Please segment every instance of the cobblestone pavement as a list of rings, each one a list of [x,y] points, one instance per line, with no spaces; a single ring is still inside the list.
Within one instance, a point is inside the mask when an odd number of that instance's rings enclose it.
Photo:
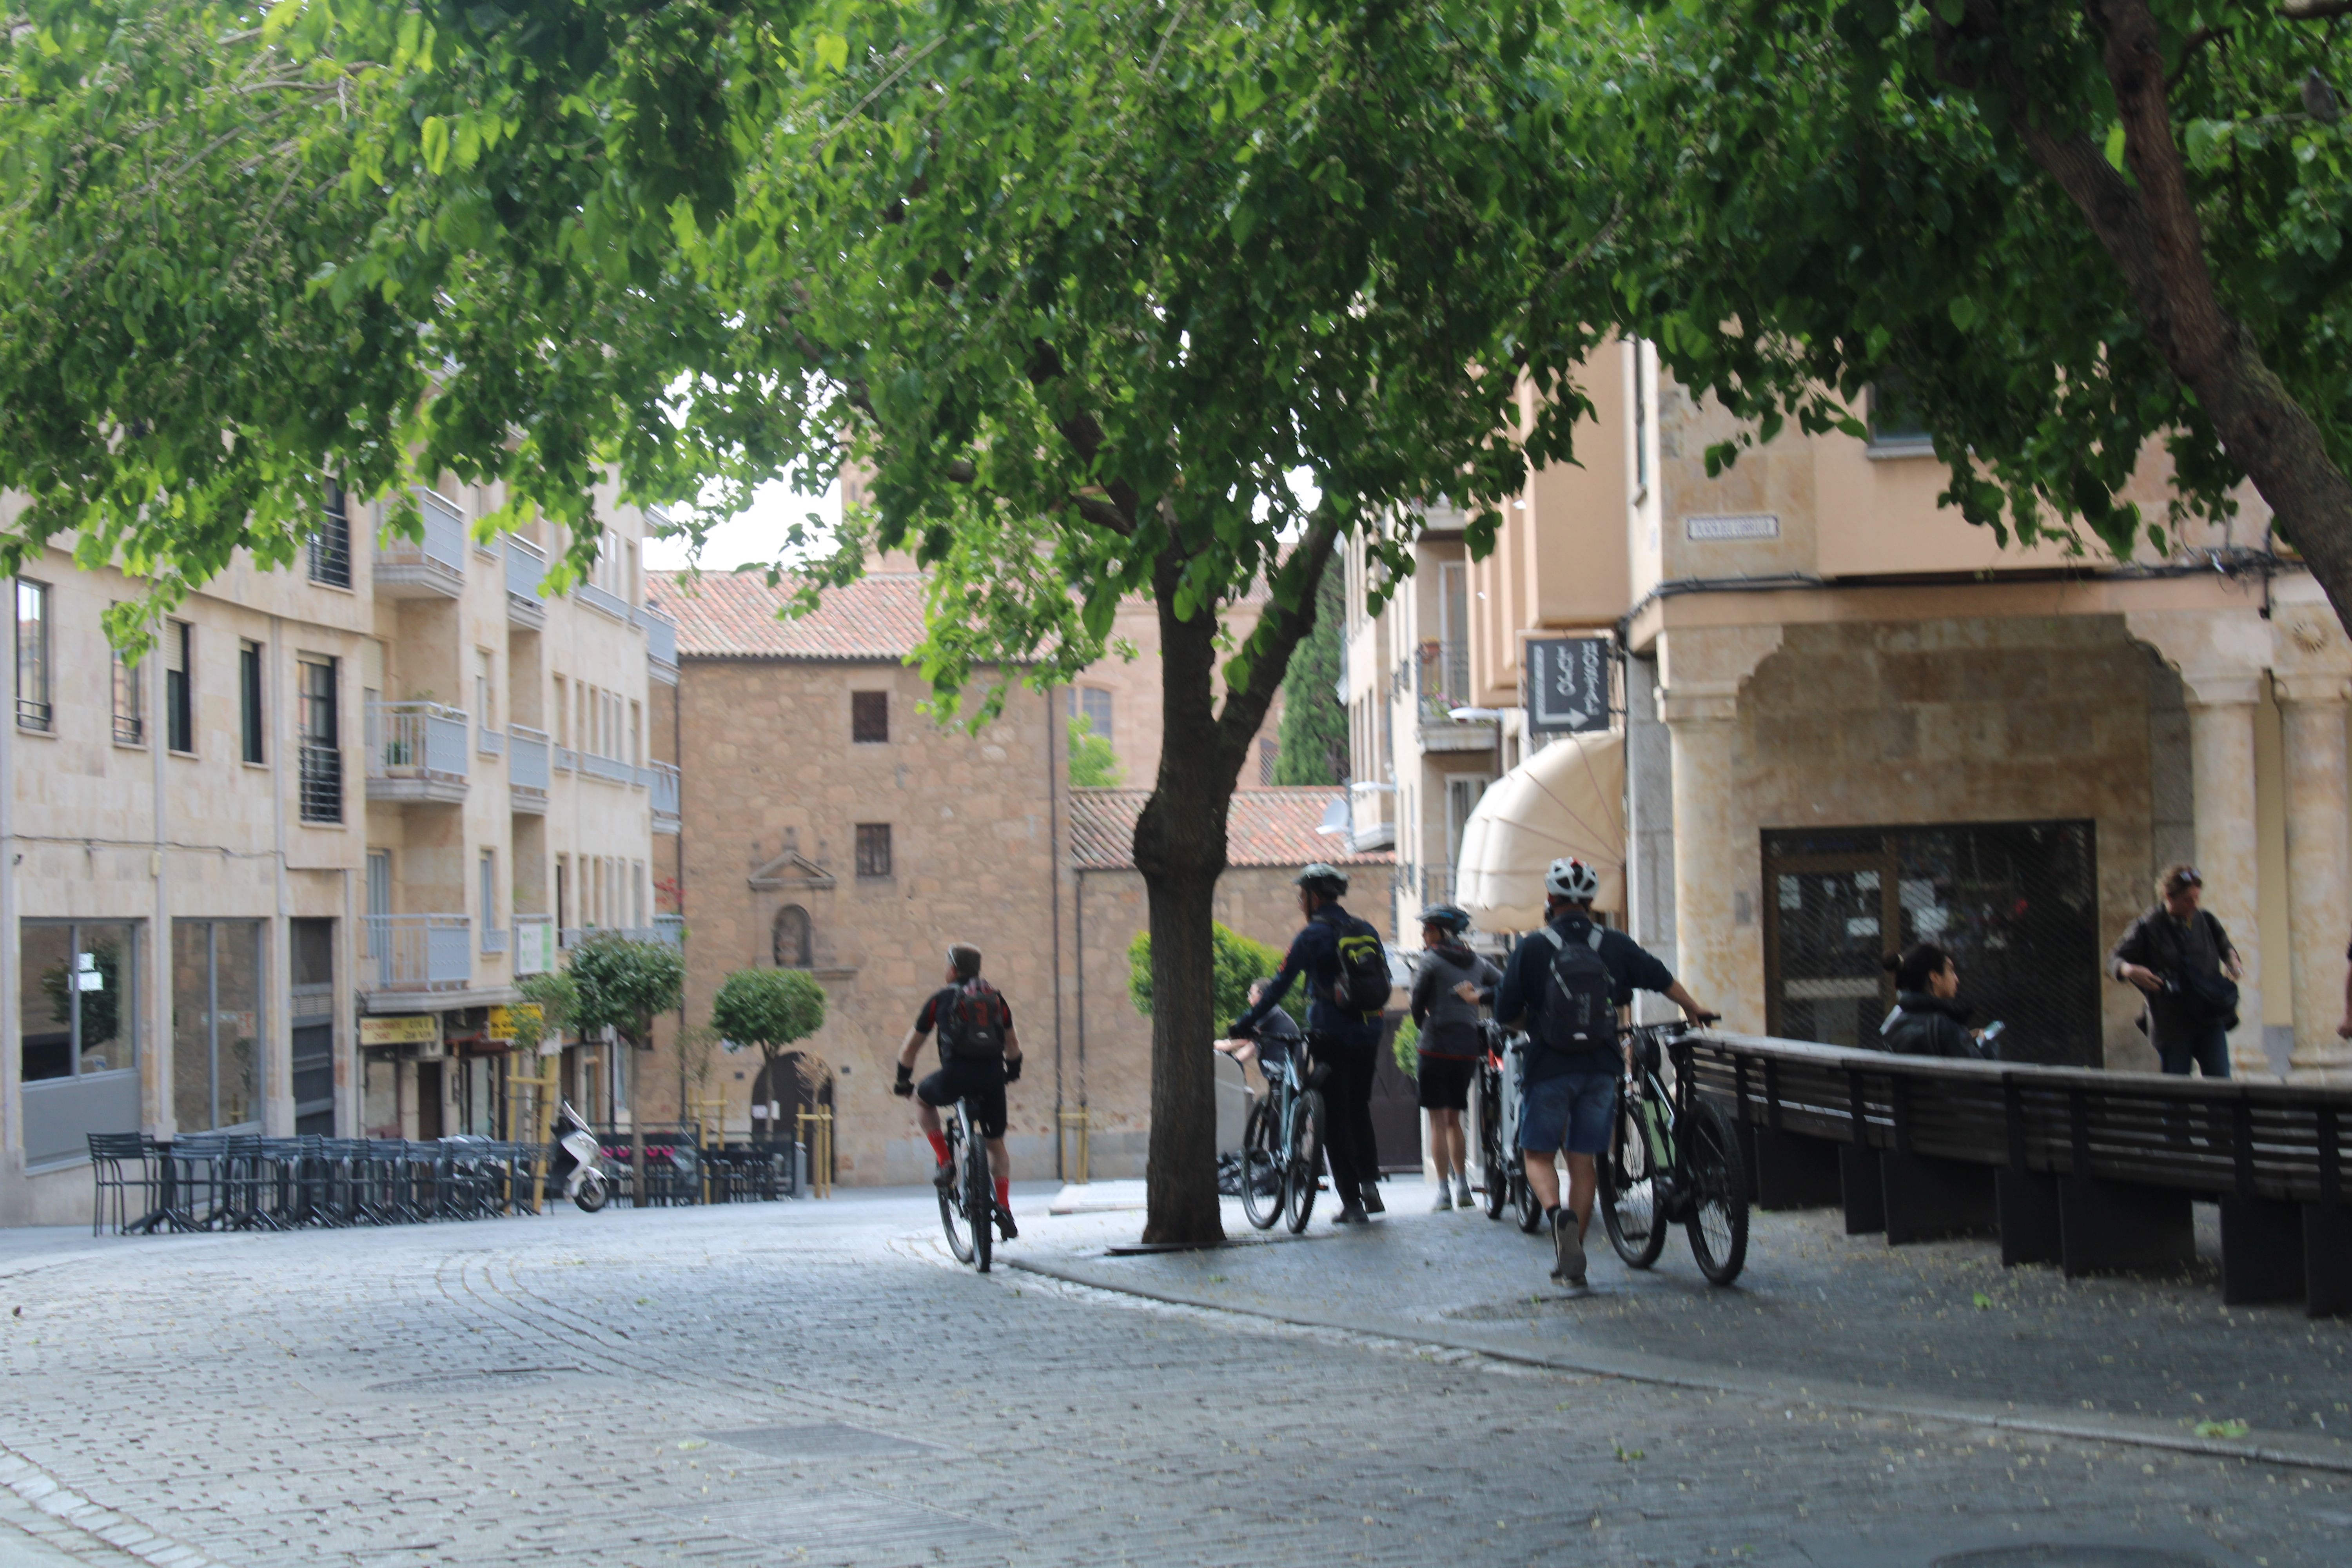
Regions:
[[[1073,1262],[1096,1254],[1086,1277],[1174,1289],[1201,1300],[1274,1310],[1349,1300],[1389,1317],[1518,1339],[1529,1346],[1801,1379],[1811,1389],[2135,1418],[2191,1431],[2199,1422],[2244,1421],[2257,1436],[2352,1460],[2352,1319],[2309,1320],[2299,1305],[2223,1307],[2218,1287],[2218,1222],[2204,1211],[2206,1259],[2179,1277],[2066,1279],[2053,1267],[2001,1268],[1992,1242],[1960,1240],[1890,1247],[1881,1236],[1845,1237],[1836,1210],[1753,1215],[1748,1267],[1732,1291],[1706,1285],[1678,1229],[1654,1271],[1627,1269],[1610,1249],[1597,1219],[1591,1233],[1591,1296],[1572,1297],[1548,1281],[1549,1243],[1475,1212],[1427,1213],[1430,1187],[1391,1183],[1391,1215],[1362,1232],[1338,1232],[1318,1218],[1306,1237],[1209,1253],[1100,1258],[1093,1236],[1068,1226],[1050,1244]],[[1121,1229],[1104,1215],[1091,1228],[1107,1236]]]
[[[1979,1548],[2126,1543],[2232,1568],[2340,1562],[2352,1484],[2339,1473],[1559,1373],[1382,1339],[1159,1305],[1008,1271],[984,1279],[944,1262],[923,1196],[853,1194],[830,1202],[517,1219],[455,1226],[23,1249],[0,1237],[0,1565],[41,1549],[93,1563],[431,1563],[731,1564],[1715,1563],[1920,1568]],[[1131,1215],[1047,1221],[1025,1195],[1034,1232],[1005,1253],[1072,1257]],[[1364,1257],[1313,1241],[1213,1255],[1220,1262],[1329,1267],[1347,1287]],[[67,1525],[37,1548],[16,1524]]]

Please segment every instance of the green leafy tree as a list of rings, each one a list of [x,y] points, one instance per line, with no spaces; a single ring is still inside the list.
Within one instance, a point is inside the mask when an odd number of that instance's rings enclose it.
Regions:
[[[786,1048],[818,1033],[826,1019],[827,997],[821,984],[807,972],[793,969],[757,968],[734,971],[722,982],[712,1006],[712,1027],[732,1047],[749,1044],[760,1049],[764,1063],[772,1066]]]
[[[562,1037],[577,1030],[579,989],[571,973],[562,970],[551,970],[520,978],[516,984],[523,1001],[538,1008],[545,1035]]]
[[[1255,982],[1273,976],[1280,967],[1282,953],[1275,948],[1242,934],[1219,921],[1213,923],[1213,1011],[1220,1028],[1249,1007],[1248,988]],[[1129,996],[1139,1014],[1149,1017],[1154,1014],[1154,970],[1151,960],[1152,934],[1148,931],[1138,932],[1128,948]]]
[[[677,1008],[683,995],[685,963],[679,950],[663,942],[635,941],[610,934],[594,935],[573,949],[567,972],[576,989],[574,1025],[585,1036],[609,1029],[633,1052],[651,1050],[656,1016]],[[642,1184],[646,1168],[642,1084],[646,1073],[633,1054],[629,1079],[633,1181]],[[642,1204],[645,1188],[640,1184],[632,1188]]]
[[[1408,1012],[1399,1021],[1391,1043],[1393,1058],[1400,1069],[1409,1078],[1417,1078],[1419,1026]]]
[[[2330,49],[2346,6],[2335,0],[2223,6],[2168,0],[1738,1],[1716,6],[1634,6],[1584,3],[1544,44],[1562,95],[1563,224],[1595,246],[1595,266],[1568,281],[1580,304],[1653,339],[1675,375],[1752,422],[1738,445],[1769,438],[1784,423],[1860,430],[1849,410],[1866,383],[1898,378],[1952,479],[1944,499],[1973,521],[2029,541],[2051,534],[2127,555],[2143,535],[2161,552],[2185,517],[2229,515],[2231,486],[2250,479],[2344,619],[2352,609],[2352,384],[2343,374],[2352,307],[2345,244],[2352,220],[2352,134]],[[2165,518],[2145,517],[2117,494],[2151,441],[2169,449],[2179,488]],[[1594,184],[1622,193],[1601,212],[1581,204]]]
[[[1283,710],[1279,723],[1275,783],[1285,785],[1339,784],[1348,782],[1349,760],[1348,717],[1339,691],[1343,678],[1344,588],[1338,575],[1328,574],[1318,589],[1315,626],[1296,650],[1283,679]]]
[[[1092,732],[1090,719],[1082,714],[1073,717],[1068,722],[1069,781],[1075,787],[1116,786],[1123,776],[1111,742]]]

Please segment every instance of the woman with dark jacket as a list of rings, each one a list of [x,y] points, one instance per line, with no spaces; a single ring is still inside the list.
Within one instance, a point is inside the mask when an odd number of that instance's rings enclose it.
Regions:
[[[1895,1054],[1946,1057],[1970,1059],[1980,1058],[1979,1032],[1965,1026],[1971,1009],[1958,1001],[1958,973],[1950,952],[1934,944],[1922,942],[1885,959],[1883,966],[1895,973],[1898,1003],[1881,1025],[1885,1048]]]
[[[1430,1120],[1430,1138],[1438,1184],[1434,1210],[1472,1206],[1462,1118],[1485,1044],[1480,1029],[1480,1005],[1490,1002],[1502,973],[1492,963],[1469,950],[1463,939],[1472,921],[1467,912],[1451,905],[1438,905],[1423,912],[1424,945],[1411,997],[1411,1015],[1418,1029],[1418,1100]]]

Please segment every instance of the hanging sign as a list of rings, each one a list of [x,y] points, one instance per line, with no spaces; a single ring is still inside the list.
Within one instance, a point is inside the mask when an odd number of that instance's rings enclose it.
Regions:
[[[1589,637],[1528,641],[1525,646],[1528,687],[1527,717],[1528,731],[1541,736],[1601,731],[1610,726],[1613,640],[1606,636]]]
[[[525,1040],[535,1042],[541,1039],[543,1030],[540,1009],[533,1004],[519,1004],[510,1005],[496,1005],[488,1009],[485,1033],[489,1039],[511,1042]]]
[[[360,1021],[360,1044],[363,1047],[382,1047],[436,1044],[440,1039],[438,1017],[433,1015],[362,1017]]]

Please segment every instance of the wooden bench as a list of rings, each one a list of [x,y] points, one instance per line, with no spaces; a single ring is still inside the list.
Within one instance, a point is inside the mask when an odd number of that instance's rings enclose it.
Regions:
[[[2068,1276],[2186,1263],[2194,1258],[2192,1201],[2220,1203],[2224,1301],[2235,1304],[2302,1299],[2313,1317],[2352,1312],[2352,1209],[2344,1186],[2345,1133],[2352,1128],[2352,1086],[2284,1085],[1920,1058],[1709,1031],[1692,1036],[1685,1048],[1696,1089],[1733,1111],[1748,1147],[1751,1189],[1759,1208],[1841,1205],[1849,1235],[1884,1232],[1891,1244],[1969,1233],[1998,1236],[2004,1263],[2057,1262]]]

